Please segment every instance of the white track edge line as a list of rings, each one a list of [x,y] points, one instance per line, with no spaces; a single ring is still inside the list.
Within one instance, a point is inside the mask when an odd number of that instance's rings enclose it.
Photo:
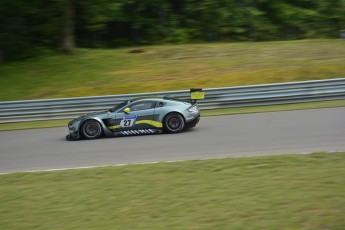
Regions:
[[[180,160],[174,160],[160,161],[136,163],[124,163],[109,165],[97,165],[91,166],[69,167],[65,168],[47,169],[38,170],[20,171],[8,172],[0,173],[0,175],[12,174],[17,173],[30,173],[43,172],[62,171],[67,170],[88,169],[98,168],[109,167],[119,167],[135,165],[148,165],[162,163],[174,163],[178,162],[195,161],[203,161],[220,159],[239,158],[261,157],[275,156],[288,155],[304,155],[308,154],[317,153],[318,152],[302,152],[300,153],[288,153],[266,154],[255,155],[245,156],[233,156],[229,157],[211,158],[194,159]],[[325,153],[338,153],[342,151],[340,151],[322,151]]]

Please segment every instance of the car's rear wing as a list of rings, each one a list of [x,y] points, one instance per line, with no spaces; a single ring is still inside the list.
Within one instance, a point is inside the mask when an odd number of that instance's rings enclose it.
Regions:
[[[205,91],[204,93],[203,89],[199,88],[191,88],[190,90],[191,102],[192,104],[196,104],[197,102],[197,100],[201,100],[205,99]]]

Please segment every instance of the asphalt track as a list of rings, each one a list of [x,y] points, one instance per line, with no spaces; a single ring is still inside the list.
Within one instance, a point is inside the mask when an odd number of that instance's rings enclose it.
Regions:
[[[106,138],[89,141],[85,140],[68,142],[64,139],[68,128],[56,128],[36,129],[17,131],[0,131],[0,173],[63,169],[67,168],[90,167],[97,166],[184,160],[263,155],[315,152],[316,151],[345,151],[345,107],[335,108],[263,113],[236,115],[205,117],[201,118],[200,123],[195,128],[180,134],[164,134],[114,138]]]

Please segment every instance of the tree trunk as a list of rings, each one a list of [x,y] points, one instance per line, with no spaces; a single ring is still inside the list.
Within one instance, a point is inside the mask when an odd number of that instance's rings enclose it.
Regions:
[[[3,49],[0,43],[0,63],[3,63],[5,61]]]
[[[66,3],[65,14],[64,24],[63,31],[63,36],[62,40],[61,49],[64,53],[73,53],[75,46],[75,21],[74,23],[75,17],[75,0],[66,0],[65,5]]]

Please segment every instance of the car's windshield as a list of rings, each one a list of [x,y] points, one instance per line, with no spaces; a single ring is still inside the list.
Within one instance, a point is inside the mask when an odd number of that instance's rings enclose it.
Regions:
[[[131,102],[130,100],[127,100],[110,109],[109,110],[110,112],[114,112],[118,110]]]

